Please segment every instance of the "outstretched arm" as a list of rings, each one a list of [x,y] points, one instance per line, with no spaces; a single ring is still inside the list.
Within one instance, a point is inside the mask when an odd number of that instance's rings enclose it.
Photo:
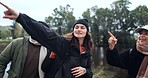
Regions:
[[[56,52],[57,55],[62,56],[64,55],[65,56],[66,51],[69,46],[67,45],[68,43],[65,39],[65,38],[59,36],[55,33],[50,30],[50,28],[44,27],[46,26],[41,23],[35,20],[24,14],[22,14],[14,10],[1,2],[0,3],[0,4],[4,6],[4,7],[8,9],[3,13],[5,14],[3,18],[14,20],[16,20],[16,22],[20,23],[22,26],[31,37],[36,40],[44,46],[53,51]],[[64,58],[63,56],[62,58]]]

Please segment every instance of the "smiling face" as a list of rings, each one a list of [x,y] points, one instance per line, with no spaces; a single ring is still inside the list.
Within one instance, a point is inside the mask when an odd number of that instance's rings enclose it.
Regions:
[[[84,39],[86,35],[87,31],[87,29],[85,25],[81,24],[76,24],[74,27],[74,36],[78,38],[79,39],[83,38]]]
[[[141,30],[140,32],[139,30],[139,35],[138,40],[139,40],[141,44],[145,44],[148,45],[148,31],[146,30]]]

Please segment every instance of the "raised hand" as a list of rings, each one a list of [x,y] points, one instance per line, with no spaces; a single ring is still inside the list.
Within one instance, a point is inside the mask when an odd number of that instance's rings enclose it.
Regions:
[[[117,42],[117,40],[115,36],[109,31],[108,32],[108,33],[110,36],[109,40],[108,38],[109,48],[112,50],[114,48]]]
[[[19,12],[17,12],[6,5],[1,2],[0,3],[0,4],[6,8],[8,10],[4,11],[5,16],[2,17],[4,18],[14,20],[16,20],[19,15]]]

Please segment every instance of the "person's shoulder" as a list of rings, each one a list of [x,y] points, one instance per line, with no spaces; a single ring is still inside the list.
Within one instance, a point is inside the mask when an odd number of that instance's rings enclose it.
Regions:
[[[19,37],[21,38],[17,38],[12,41],[18,41],[23,39],[23,37]]]
[[[11,41],[17,43],[21,42],[25,39],[27,38],[24,37],[21,37],[17,38]]]

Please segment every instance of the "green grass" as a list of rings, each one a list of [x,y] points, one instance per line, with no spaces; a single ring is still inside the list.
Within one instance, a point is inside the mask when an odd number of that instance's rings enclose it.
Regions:
[[[13,39],[0,39],[0,43],[10,43],[12,40]]]
[[[95,68],[93,68],[93,74],[94,72],[93,78],[127,78],[127,71],[125,71],[125,70],[114,67],[110,66],[99,66]]]

